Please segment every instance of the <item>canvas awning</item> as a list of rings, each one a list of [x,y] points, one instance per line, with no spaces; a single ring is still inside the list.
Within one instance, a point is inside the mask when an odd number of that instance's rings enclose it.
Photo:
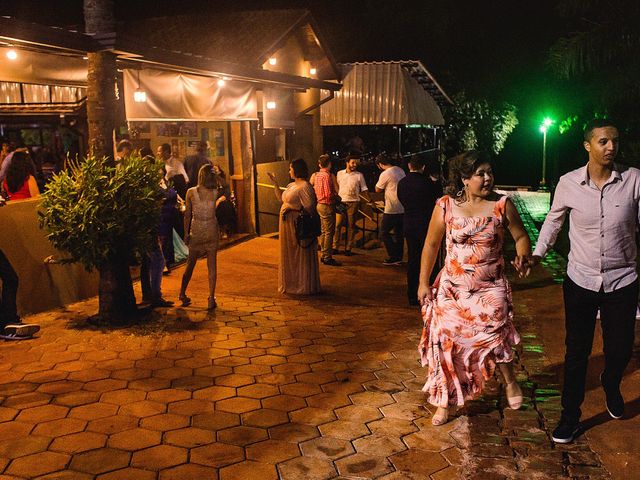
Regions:
[[[238,81],[227,81],[223,86],[219,86],[217,78],[151,69],[136,70],[126,69],[123,71],[124,83],[124,94],[126,118],[130,121],[168,120],[173,121],[187,121],[191,120],[208,121],[257,120],[257,104],[254,84]],[[134,102],[134,92],[139,88],[146,93],[146,102]]]
[[[321,126],[342,125],[395,125],[416,124],[436,126],[445,124],[438,102],[434,97],[451,102],[433,78],[419,62],[376,62],[374,63],[363,63],[343,64],[343,88],[335,93],[334,98],[321,106]],[[434,95],[427,90],[435,84],[439,95]],[[420,77],[432,80],[428,86]]]

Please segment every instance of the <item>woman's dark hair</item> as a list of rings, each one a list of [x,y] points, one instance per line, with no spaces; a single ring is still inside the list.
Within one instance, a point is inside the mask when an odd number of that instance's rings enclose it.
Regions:
[[[294,176],[297,179],[308,179],[309,173],[308,167],[306,163],[303,158],[299,158],[291,161],[291,166],[293,170]]]
[[[461,192],[464,192],[464,186],[463,179],[467,179],[471,177],[480,165],[487,164],[492,165],[491,157],[487,153],[475,150],[471,150],[451,158],[447,161],[448,165],[448,182],[444,190],[446,194],[455,197]]]
[[[198,173],[198,186],[202,186],[205,188],[212,190],[217,188],[219,184],[218,176],[214,173],[212,164],[206,164],[201,167]]]
[[[35,176],[33,166],[25,152],[17,152],[16,150],[11,158],[6,177],[7,186],[10,194],[18,191],[22,187],[29,176]]]

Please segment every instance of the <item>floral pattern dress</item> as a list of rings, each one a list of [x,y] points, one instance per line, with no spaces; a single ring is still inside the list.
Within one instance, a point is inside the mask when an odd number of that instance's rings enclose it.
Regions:
[[[443,209],[446,232],[446,255],[444,267],[434,285],[434,300],[422,306],[424,327],[419,347],[423,367],[428,366],[427,380],[422,390],[429,395],[429,403],[441,407],[460,405],[481,393],[485,381],[493,376],[496,364],[513,360],[513,346],[519,343],[520,338],[513,324],[513,312],[511,288],[505,276],[505,267],[503,255],[503,243],[506,196],[501,197],[495,204],[492,217],[459,217],[452,214],[453,199],[445,195],[436,203]]]

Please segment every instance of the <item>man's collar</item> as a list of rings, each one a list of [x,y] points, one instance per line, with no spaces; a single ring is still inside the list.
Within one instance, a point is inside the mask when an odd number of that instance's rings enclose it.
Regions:
[[[588,170],[588,163],[579,169],[577,179],[578,183],[582,185],[588,185],[590,181]],[[621,170],[619,165],[614,162],[612,171],[609,180],[606,182],[609,183],[615,181],[622,180]]]

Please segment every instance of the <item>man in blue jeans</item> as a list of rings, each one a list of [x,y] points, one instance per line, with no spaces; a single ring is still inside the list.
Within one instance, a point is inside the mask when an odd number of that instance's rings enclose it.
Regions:
[[[594,119],[585,128],[583,144],[589,159],[586,165],[561,177],[555,192],[553,203],[542,227],[530,264],[535,266],[553,245],[567,215],[569,219],[570,252],[568,259],[567,277],[563,286],[565,309],[566,347],[561,421],[551,435],[555,443],[571,443],[579,431],[580,407],[584,399],[587,367],[592,347],[597,312],[600,311],[605,361],[605,366],[600,378],[606,397],[606,408],[611,418],[620,419],[624,413],[624,400],[619,389],[624,371],[631,357],[634,343],[636,309],[638,300],[638,277],[636,271],[636,230],[640,222],[640,170],[615,163],[619,142],[618,129],[608,119]]]
[[[392,165],[390,158],[385,154],[381,154],[376,157],[375,163],[382,172],[375,187],[376,192],[380,192],[384,191],[385,202],[384,211],[381,224],[381,238],[385,246],[387,252],[388,258],[383,261],[384,265],[402,265],[404,247],[403,226],[404,208],[398,199],[397,190],[398,182],[405,177],[405,172],[400,167]]]

